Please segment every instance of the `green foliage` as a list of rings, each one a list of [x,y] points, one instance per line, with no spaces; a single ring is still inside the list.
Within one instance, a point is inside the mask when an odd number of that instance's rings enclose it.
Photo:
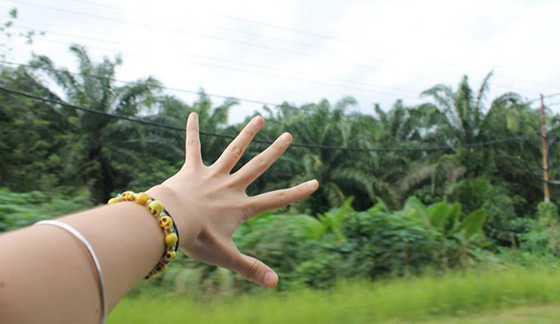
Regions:
[[[507,227],[511,220],[533,208],[541,190],[541,184],[533,179],[518,156],[530,160],[540,156],[536,149],[537,137],[530,137],[521,147],[515,142],[469,149],[460,148],[443,151],[413,152],[349,152],[334,150],[292,148],[249,188],[249,195],[293,185],[312,178],[318,179],[322,185],[313,196],[290,207],[295,212],[309,212],[314,215],[321,214],[353,197],[352,207],[363,212],[382,200],[390,209],[399,209],[407,196],[416,195],[425,202],[456,201],[463,203],[467,213],[483,207],[489,212],[484,231],[496,246],[511,244],[512,236]],[[113,192],[132,187],[145,187],[159,181],[184,158],[184,133],[145,126],[81,112],[65,107],[36,102],[12,95],[2,94],[0,100],[5,116],[1,116],[0,149],[15,153],[4,157],[0,184],[18,191],[33,190],[30,180],[44,177],[40,187],[45,190],[60,185],[90,188],[93,201],[102,202]],[[349,111],[357,102],[349,97],[334,103],[324,100],[299,107],[285,103],[275,109],[264,107],[267,124],[257,137],[272,140],[286,130],[291,132],[295,142],[329,146],[374,147],[407,147],[459,145],[511,136],[531,134],[538,129],[539,117],[521,97],[513,93],[506,93],[487,104],[485,98],[489,88],[490,73],[475,92],[465,76],[455,89],[447,85],[437,85],[423,93],[430,101],[416,106],[406,106],[399,100],[388,110],[375,105],[371,115]],[[176,127],[184,127],[187,115],[194,111],[199,113],[201,131],[235,134],[244,124],[228,125],[228,114],[237,102],[231,98],[216,106],[202,89],[197,100],[190,104],[168,94],[161,94],[161,84],[150,76],[125,85],[117,85],[113,77],[122,61],[119,57],[93,62],[84,46],[73,45],[70,49],[77,59],[78,74],[57,66],[46,56],[35,56],[30,63],[34,70],[3,68],[7,86],[104,112],[136,117]],[[230,140],[211,136],[201,136],[203,156],[206,164],[212,164]],[[65,91],[61,99],[44,83],[34,79],[33,75],[47,76]],[[265,149],[263,144],[253,144],[247,150],[238,167]],[[550,118],[551,134],[558,133],[559,118]]]
[[[558,208],[554,203],[548,202],[542,202],[538,204],[537,218],[536,222],[533,222],[529,231],[520,235],[521,247],[525,250],[537,254],[550,254],[557,257],[560,256],[560,220],[558,214]]]
[[[559,221],[558,208],[554,203],[550,202],[540,202],[537,207],[537,218],[540,224],[545,227],[548,226],[554,226],[558,225]]]
[[[556,305],[560,302],[560,275],[558,271],[534,269],[530,271],[522,269],[452,272],[442,275],[426,275],[415,278],[386,280],[372,283],[368,281],[355,281],[341,282],[332,289],[325,291],[313,291],[305,289],[281,294],[275,294],[265,291],[247,296],[233,296],[224,300],[218,300],[199,302],[173,294],[166,298],[147,295],[136,298],[128,298],[119,304],[109,317],[109,323],[131,322],[136,323],[160,323],[189,321],[203,323],[377,323],[416,323],[425,320],[438,320],[438,323],[455,323],[456,318],[488,311],[505,310],[521,306]],[[554,323],[558,320],[544,322],[528,322],[529,318],[514,323]],[[481,323],[475,317],[470,323]],[[166,310],[164,318],[161,314],[162,309]]]
[[[474,261],[476,257],[476,251],[483,241],[482,238],[482,229],[486,219],[487,212],[483,209],[475,210],[463,218],[461,214],[462,206],[458,203],[451,204],[443,202],[437,203],[427,207],[422,204],[416,197],[410,197],[406,202],[403,211],[423,221],[438,234],[434,241],[438,241],[439,248],[437,257],[442,263],[445,268],[459,265],[464,266]]]
[[[37,191],[33,191],[25,193],[15,193],[6,188],[0,188],[0,232],[15,229],[33,224],[38,221],[53,218],[86,209],[91,206],[87,192],[79,192],[72,188],[64,187],[59,187],[55,191],[48,193]]]
[[[440,203],[425,207],[417,198],[408,198],[403,210],[391,211],[381,201],[367,211],[354,211],[351,207],[352,199],[348,199],[340,208],[334,208],[316,218],[302,214],[287,214],[281,215],[268,212],[253,218],[241,226],[234,234],[234,241],[242,252],[260,259],[277,271],[280,277],[279,290],[291,290],[301,287],[329,288],[339,280],[347,278],[363,278],[376,279],[385,277],[406,276],[420,273],[426,269],[446,270],[452,268],[469,266],[477,260],[477,250],[482,241],[482,228],[486,215],[484,210],[477,210],[462,218],[460,204]],[[224,295],[227,290],[241,291],[258,289],[256,286],[230,273],[217,272],[217,268],[195,262],[188,259],[180,259],[180,264],[164,275],[161,282],[172,290],[187,291],[193,287],[201,291],[199,295]],[[217,277],[222,282],[229,282],[225,287],[216,283]]]
[[[286,103],[274,109],[264,107],[266,125],[256,138],[271,141],[285,131],[292,133],[294,142],[360,148],[388,147],[409,148],[460,145],[522,135],[528,136],[524,143],[511,142],[479,147],[417,152],[353,152],[312,148],[291,148],[249,188],[248,195],[289,187],[313,178],[321,183],[319,190],[309,198],[272,213],[265,213],[244,224],[234,235],[241,250],[264,261],[281,274],[280,290],[303,286],[328,288],[341,278],[359,277],[378,278],[414,274],[429,268],[439,270],[473,265],[482,246],[497,251],[502,246],[521,247],[524,253],[560,256],[560,231],[554,205],[540,205],[536,220],[530,215],[542,197],[542,182],[534,178],[525,162],[540,162],[539,114],[518,94],[506,93],[487,103],[485,98],[489,88],[490,73],[476,92],[465,76],[456,88],[439,84],[423,93],[429,101],[416,106],[407,106],[398,99],[390,109],[375,105],[369,115],[350,109],[358,103],[349,97],[333,103],[326,100],[297,106]],[[110,195],[124,189],[143,190],[164,180],[180,168],[184,157],[184,132],[156,128],[90,114],[63,106],[39,102],[2,92],[0,96],[0,157],[0,184],[8,201],[0,201],[2,230],[24,226],[44,217],[50,217],[103,202]],[[30,64],[34,69],[0,67],[3,84],[8,87],[108,113],[148,120],[181,129],[189,113],[198,111],[201,131],[235,135],[245,124],[228,125],[228,115],[237,103],[233,98],[216,105],[201,89],[198,99],[190,103],[161,92],[161,84],[150,76],[125,85],[116,84],[114,76],[122,61],[119,57],[94,62],[84,47],[76,45],[69,48],[77,60],[77,74],[58,66],[46,56],[35,56]],[[194,286],[200,297],[219,295],[226,288],[237,291],[257,288],[228,272],[182,258],[157,284],[181,292]],[[203,157],[206,164],[212,163],[229,143],[229,139],[201,135]],[[265,148],[264,144],[252,143],[234,171]],[[560,135],[560,117],[556,115],[548,119],[551,137]],[[61,98],[49,86],[54,82],[64,91]],[[557,187],[551,187],[552,200],[560,198]],[[559,159],[557,151],[551,150],[551,162]],[[560,177],[556,169],[551,167],[551,178]],[[49,83],[38,77],[49,77]]]
[[[345,231],[351,246],[347,258],[351,264],[346,270],[351,275],[366,275],[372,278],[387,275],[404,275],[420,271],[424,267],[437,263],[437,233],[425,221],[421,215],[425,210],[409,206],[400,211],[392,213],[383,208],[383,206],[377,205],[367,211],[354,213],[349,215],[346,224]]]
[[[499,244],[511,244],[513,238],[512,231],[510,227],[512,220],[517,218],[515,210],[515,203],[504,187],[491,184],[489,180],[485,178],[478,178],[474,179],[466,179],[457,183],[450,188],[449,200],[454,201],[461,202],[466,213],[470,213],[477,209],[482,208],[486,210],[487,214],[487,220],[484,227],[484,231],[488,238]]]
[[[54,108],[42,103],[0,92],[0,150],[5,153],[0,155],[0,186],[8,187],[15,191],[26,191],[37,190],[50,191],[56,186],[63,183],[62,154],[61,150],[64,140],[64,129],[69,125],[59,116]],[[0,67],[0,74],[3,82],[8,86],[45,96],[50,95],[38,81],[28,76],[23,70]]]
[[[64,144],[60,150],[66,157],[63,161],[65,174],[77,185],[84,184],[90,188],[92,198],[97,202],[104,202],[115,189],[125,187],[139,168],[145,167],[154,158],[147,154],[147,144],[144,140],[145,128],[139,125],[95,114],[89,114],[64,107],[53,111],[65,120],[69,129],[78,131],[66,131]],[[117,86],[114,79],[116,69],[122,62],[118,56],[113,60],[104,57],[102,62],[96,63],[91,60],[86,49],[82,46],[74,45],[69,48],[78,61],[79,73],[71,73],[67,68],[58,68],[47,56],[37,56],[29,63],[36,70],[45,73],[66,92],[66,101],[72,104],[83,106],[105,113],[134,116],[149,110],[155,94],[162,87],[158,81],[150,77],[128,84]],[[61,100],[51,92],[56,99]]]

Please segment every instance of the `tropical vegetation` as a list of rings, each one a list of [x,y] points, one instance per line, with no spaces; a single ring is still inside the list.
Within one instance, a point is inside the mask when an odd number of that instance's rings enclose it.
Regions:
[[[369,114],[350,109],[358,104],[351,96],[334,103],[327,100],[296,106],[286,102],[279,106],[261,108],[267,124],[241,160],[240,166],[265,148],[265,143],[289,130],[298,146],[291,147],[249,190],[248,195],[291,186],[308,179],[317,178],[322,186],[312,197],[279,210],[267,212],[247,222],[233,236],[241,250],[264,261],[280,273],[280,290],[288,293],[302,289],[339,289],[346,297],[350,288],[337,286],[346,279],[385,282],[395,277],[428,278],[446,274],[445,280],[455,281],[449,270],[468,271],[512,254],[519,256],[515,263],[528,264],[535,258],[560,257],[560,224],[557,205],[560,193],[554,181],[550,183],[552,202],[542,202],[540,113],[531,102],[514,93],[505,93],[492,100],[487,99],[492,77],[491,71],[475,91],[466,75],[455,88],[441,83],[421,93],[426,102],[410,107],[398,99],[392,107],[373,106]],[[25,66],[0,65],[1,86],[44,99],[40,100],[0,90],[0,190],[0,232],[104,203],[110,196],[125,189],[144,190],[166,179],[179,169],[184,159],[184,123],[190,111],[199,113],[204,162],[211,164],[245,123],[228,123],[231,108],[240,103],[234,97],[217,104],[202,89],[195,102],[186,102],[166,92],[163,84],[150,76],[126,83],[115,80],[116,69],[123,63],[119,57],[93,61],[84,46],[74,45],[70,49],[77,61],[75,68],[59,66],[48,57],[37,55]],[[245,291],[263,292],[226,270],[211,267],[181,256],[166,274],[150,284],[200,300],[228,296]],[[408,301],[410,307],[425,310],[410,313],[414,320],[436,314],[450,315],[482,305],[515,304],[511,300],[558,301],[558,291],[538,292],[529,284],[509,292],[480,285],[457,295],[460,300],[437,305],[435,294],[423,303]],[[357,290],[354,300],[390,294],[383,285],[373,285],[371,289],[352,287]],[[554,141],[560,134],[560,116],[547,111],[548,134]],[[560,179],[560,173],[553,162],[560,160],[558,151],[550,149],[550,178]],[[389,315],[382,319],[404,318],[386,302],[379,302]],[[557,274],[541,282],[543,287],[558,286]],[[483,289],[489,289],[487,303],[474,300]],[[373,314],[360,307],[356,323]],[[145,285],[140,285],[131,296],[151,290]],[[314,297],[302,293],[303,303]],[[333,301],[345,299],[334,293]],[[136,307],[133,300],[123,307]],[[273,305],[283,298],[275,295]],[[271,306],[274,312],[282,312],[281,308]],[[329,314],[326,308],[319,313]]]

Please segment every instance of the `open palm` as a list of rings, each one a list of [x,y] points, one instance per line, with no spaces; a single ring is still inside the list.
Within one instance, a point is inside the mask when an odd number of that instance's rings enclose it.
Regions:
[[[246,193],[247,187],[270,167],[285,151],[290,145],[292,138],[289,133],[284,133],[265,150],[233,174],[231,172],[258,131],[262,128],[264,121],[260,116],[253,118],[212,166],[205,166],[202,161],[197,114],[191,114],[187,122],[185,163],[179,172],[154,189],[157,198],[157,191],[163,191],[161,195],[169,198],[162,199],[176,220],[181,239],[180,247],[184,253],[193,258],[206,263],[223,267],[235,271],[247,279],[267,287],[273,287],[277,284],[278,278],[275,272],[259,260],[240,253],[231,238],[234,231],[247,220],[261,212],[287,205],[307,197],[318,188],[318,183],[315,179],[288,189],[274,191],[250,197]]]

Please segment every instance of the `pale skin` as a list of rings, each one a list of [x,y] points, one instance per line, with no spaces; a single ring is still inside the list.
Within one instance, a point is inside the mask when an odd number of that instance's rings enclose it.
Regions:
[[[210,167],[202,163],[197,114],[191,114],[187,122],[185,163],[179,172],[159,185],[150,188],[147,193],[161,201],[175,220],[180,236],[180,249],[190,257],[209,264],[233,270],[248,280],[265,287],[274,288],[279,278],[274,271],[259,260],[242,254],[232,241],[231,235],[242,223],[261,212],[287,205],[305,198],[318,189],[318,181],[312,180],[294,187],[249,197],[246,193],[247,187],[273,164],[291,144],[291,134],[285,133],[264,151],[233,174],[232,170],[255,135],[263,127],[264,119],[256,116],[229,145],[218,160]],[[48,225],[29,227],[0,235],[0,323],[100,323],[101,307],[95,269],[87,251],[75,237],[62,229]],[[116,305],[157,263],[164,251],[163,234],[156,220],[146,208],[133,202],[122,202],[62,217],[58,219],[79,231],[92,245],[99,259],[103,273],[108,310],[112,310]]]

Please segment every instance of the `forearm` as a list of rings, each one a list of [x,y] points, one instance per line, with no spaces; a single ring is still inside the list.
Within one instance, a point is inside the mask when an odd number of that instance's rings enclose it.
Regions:
[[[34,226],[9,233],[0,236],[0,322],[5,323],[42,322],[71,323],[98,323],[101,316],[101,306],[96,271],[87,250],[73,235],[58,227],[45,225]],[[57,219],[77,229],[89,241],[96,253],[102,269],[108,310],[113,309],[120,299],[156,265],[164,251],[163,233],[156,220],[146,208],[133,202],[124,202],[89,210]],[[32,277],[28,269],[34,269]]]
[[[265,121],[256,116],[229,145],[217,161],[207,168],[201,161],[197,114],[191,114],[187,123],[185,163],[179,172],[160,185],[148,190],[147,194],[162,202],[174,218],[180,238],[179,248],[190,257],[206,263],[233,270],[254,283],[271,288],[277,286],[278,276],[272,269],[260,261],[239,251],[231,238],[234,231],[244,222],[264,211],[285,206],[308,196],[318,188],[318,182],[314,180],[289,188],[249,197],[246,193],[247,187],[270,167],[291,144],[291,135],[285,132],[269,147],[236,172],[231,173],[242,154]],[[96,269],[86,248],[73,235],[58,227],[45,225],[27,228],[0,236],[0,323],[98,323],[102,312]],[[89,241],[99,259],[105,285],[105,294],[109,312],[122,297],[156,265],[165,250],[163,233],[157,221],[145,207],[132,202],[122,202],[64,217],[59,220],[73,227]]]

